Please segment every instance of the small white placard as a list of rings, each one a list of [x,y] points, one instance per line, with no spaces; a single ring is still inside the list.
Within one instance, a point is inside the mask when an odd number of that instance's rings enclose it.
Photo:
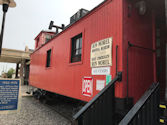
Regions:
[[[101,91],[105,86],[105,80],[96,80],[96,90],[97,90]]]
[[[92,68],[92,75],[110,75],[110,67],[101,67],[99,68]]]

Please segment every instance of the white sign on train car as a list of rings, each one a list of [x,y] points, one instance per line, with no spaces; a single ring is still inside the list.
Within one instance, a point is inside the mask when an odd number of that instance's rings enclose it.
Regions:
[[[93,78],[91,77],[84,77],[82,80],[82,94],[85,96],[89,96],[90,98],[93,94]]]
[[[100,67],[98,68],[92,68],[92,75],[110,75],[110,67]]]
[[[112,66],[112,37],[108,38],[107,38],[94,43],[91,46],[91,60],[90,58],[91,67],[99,67],[108,66]]]

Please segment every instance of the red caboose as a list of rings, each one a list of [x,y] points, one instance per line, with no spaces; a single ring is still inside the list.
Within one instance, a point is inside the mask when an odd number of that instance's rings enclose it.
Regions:
[[[62,32],[56,34],[51,32],[42,31],[35,39],[36,43],[35,52],[31,55],[30,76],[30,85],[48,91],[62,95],[85,101],[89,101],[115,77],[116,73],[116,66],[122,73],[122,82],[115,85],[115,91],[116,101],[120,104],[124,104],[126,98],[131,98],[136,102],[151,84],[156,81],[156,64],[155,47],[156,49],[155,40],[155,13],[149,8],[146,9],[148,3],[140,1],[116,0],[106,0],[89,12],[86,11],[79,19],[77,15],[82,13],[81,10],[72,17],[69,25],[64,28]],[[118,61],[116,63],[116,57]]]

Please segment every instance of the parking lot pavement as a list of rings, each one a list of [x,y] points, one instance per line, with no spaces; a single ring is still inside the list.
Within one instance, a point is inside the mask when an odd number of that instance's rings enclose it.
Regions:
[[[69,121],[54,111],[48,107],[40,103],[31,96],[22,96],[21,102],[21,106],[20,111],[16,112],[18,113],[8,114],[0,114],[0,125],[69,125],[71,124],[70,121]],[[25,93],[24,92],[22,88],[22,93],[24,93],[23,95],[25,95]]]

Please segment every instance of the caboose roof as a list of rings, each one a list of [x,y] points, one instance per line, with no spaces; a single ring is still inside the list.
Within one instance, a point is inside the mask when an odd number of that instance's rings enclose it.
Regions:
[[[43,33],[55,34],[55,32],[51,31],[42,30],[35,38],[34,40],[35,40]]]
[[[77,23],[81,21],[85,18],[89,16],[95,12],[96,12],[96,10],[102,7],[103,7],[103,5],[109,1],[111,0],[105,0],[96,6],[85,15],[78,20],[72,23],[71,23],[64,28],[64,30],[57,34],[54,33],[56,32],[50,31],[42,30],[37,36],[35,39],[35,40],[43,33],[48,33],[55,34],[53,38],[43,45],[50,43],[52,40],[53,39],[57,37],[63,33],[68,29]],[[158,5],[163,1],[159,2],[155,0],[148,0],[149,6],[152,6],[154,8],[158,7]],[[136,2],[141,0],[128,0],[131,2]],[[34,52],[42,47],[43,46],[40,47],[34,51]]]
[[[85,15],[78,20],[73,23],[70,24],[65,27],[63,31],[55,35],[54,37],[46,43],[43,45],[50,43],[48,42],[52,41],[52,39],[53,39],[61,34],[75,24],[79,22],[85,18],[86,17],[90,15],[96,11],[96,9],[97,9],[103,6],[104,4],[105,3],[109,0],[105,0],[99,4],[90,11]],[[43,33],[54,33],[55,34],[55,32],[42,30],[35,38],[35,40]],[[43,46],[40,47],[34,51],[34,52],[41,48]]]

